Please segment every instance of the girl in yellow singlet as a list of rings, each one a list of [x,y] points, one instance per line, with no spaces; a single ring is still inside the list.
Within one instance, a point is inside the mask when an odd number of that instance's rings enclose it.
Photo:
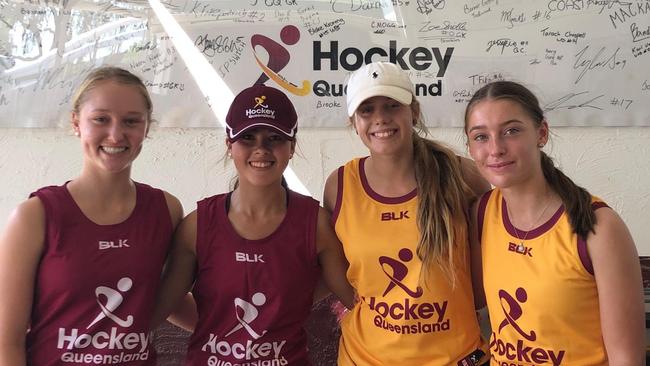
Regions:
[[[350,265],[346,275],[358,294],[359,303],[341,320],[342,335],[339,348],[338,365],[468,366],[480,365],[489,360],[486,343],[481,338],[475,312],[469,266],[469,247],[467,239],[467,214],[470,200],[490,187],[480,178],[470,160],[459,157],[441,144],[421,137],[426,132],[409,75],[395,64],[376,62],[362,67],[351,75],[347,87],[347,108],[351,124],[369,151],[369,156],[351,161],[331,174],[326,183],[324,195],[325,207],[332,211],[332,219]]]
[[[549,127],[535,95],[522,85],[507,81],[498,81],[486,85],[477,91],[470,101],[465,114],[465,128],[470,152],[481,174],[496,188],[483,196],[474,207],[474,227],[470,234],[476,242],[474,253],[478,263],[482,262],[482,276],[492,329],[490,340],[491,364],[500,366],[529,365],[644,365],[644,316],[640,268],[635,245],[625,225],[618,215],[604,203],[574,183],[558,169],[542,150],[548,139]]]

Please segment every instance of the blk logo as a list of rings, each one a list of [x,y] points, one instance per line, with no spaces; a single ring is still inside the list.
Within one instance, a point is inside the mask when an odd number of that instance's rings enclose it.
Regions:
[[[517,320],[521,318],[523,314],[523,310],[521,305],[527,301],[527,292],[521,287],[515,291],[515,297],[513,298],[510,294],[503,290],[499,290],[500,303],[505,316],[505,319],[499,324],[498,332],[500,333],[503,328],[509,325],[513,327],[521,336],[530,341],[536,341],[536,335],[535,331],[531,331],[529,335],[517,324]]]
[[[117,290],[106,286],[98,286],[95,291],[96,300],[101,310],[101,311],[87,327],[86,329],[88,329],[101,320],[107,317],[122,327],[130,327],[133,323],[133,316],[129,314],[125,320],[112,313],[123,303],[124,298],[122,293],[125,293],[131,289],[133,284],[131,278],[125,277],[118,281],[117,286]]]
[[[111,249],[126,248],[130,247],[127,243],[127,239],[121,239],[117,241],[117,243],[114,241],[99,241],[99,250]]]
[[[508,247],[508,251],[509,251],[526,256],[532,257],[532,249],[534,248],[524,246],[523,243],[522,243],[518,245],[514,243],[510,242],[509,241]]]
[[[260,263],[265,263],[264,259],[262,254],[251,254],[239,252],[235,252],[235,260],[238,262]]]
[[[390,282],[382,295],[385,296],[396,286],[400,287],[405,292],[412,297],[417,298],[421,297],[423,293],[423,290],[419,285],[414,292],[404,284],[402,282],[406,277],[408,273],[408,268],[404,263],[411,261],[413,258],[413,252],[407,248],[402,248],[398,254],[399,260],[386,256],[379,256],[379,263],[383,271],[390,280]]]
[[[259,291],[252,296],[251,303],[240,298],[235,298],[234,302],[235,310],[235,315],[239,324],[235,325],[224,337],[227,337],[241,329],[245,329],[253,339],[258,339],[264,335],[268,330],[264,330],[260,333],[257,332],[252,328],[251,323],[258,317],[259,313],[258,307],[266,303],[266,298],[264,294]]]
[[[295,95],[302,96],[309,94],[311,87],[311,83],[307,80],[303,80],[300,87],[288,81],[279,72],[290,62],[290,53],[283,45],[264,35],[258,34],[254,34],[251,38],[251,44],[254,56],[257,63],[263,71],[259,78],[254,84],[263,84],[270,79],[286,90]],[[298,28],[292,25],[285,25],[280,32],[280,40],[286,45],[293,45],[297,43],[300,38],[300,32]],[[256,51],[256,47],[262,47],[268,55],[268,63],[262,61]]]
[[[408,215],[408,210],[406,211],[399,211],[398,213],[394,212],[382,212],[381,215],[381,221],[393,221],[405,219],[411,219]]]

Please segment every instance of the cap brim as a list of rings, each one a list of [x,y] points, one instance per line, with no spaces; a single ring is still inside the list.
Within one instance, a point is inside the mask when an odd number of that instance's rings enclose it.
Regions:
[[[243,133],[252,129],[257,128],[267,128],[279,133],[285,136],[289,139],[295,139],[296,130],[295,124],[291,131],[286,131],[273,124],[266,122],[261,121],[247,126],[239,131],[234,131],[230,128],[228,128],[228,138],[230,141],[234,141],[241,137]]]
[[[412,101],[413,96],[411,92],[400,87],[384,85],[380,85],[365,89],[359,92],[357,96],[348,103],[347,108],[348,116],[352,117],[359,105],[364,101],[369,98],[377,96],[383,96],[391,98],[405,105],[410,105]]]

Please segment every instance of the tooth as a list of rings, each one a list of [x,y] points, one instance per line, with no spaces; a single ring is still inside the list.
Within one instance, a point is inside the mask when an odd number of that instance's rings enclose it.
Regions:
[[[251,162],[250,164],[254,167],[263,168],[267,167],[271,165],[271,162]]]
[[[104,146],[103,148],[102,146],[103,151],[110,154],[118,153],[123,151],[127,149],[124,147],[108,147]]]

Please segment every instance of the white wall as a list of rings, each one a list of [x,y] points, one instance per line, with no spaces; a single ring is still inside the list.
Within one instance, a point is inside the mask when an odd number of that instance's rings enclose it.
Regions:
[[[556,128],[551,142],[545,149],[569,176],[595,194],[601,197],[620,213],[632,232],[640,255],[650,255],[650,227],[647,217],[650,207],[650,128]],[[180,198],[187,213],[195,208],[195,200],[226,190],[230,179],[234,175],[231,164],[225,165],[222,160],[225,151],[224,134],[219,129],[194,129],[160,128],[151,132],[141,155],[135,163],[133,175],[136,180],[165,189]],[[59,184],[76,176],[81,168],[81,154],[78,141],[67,129],[0,129],[0,169],[2,176],[0,183],[0,229],[4,228],[8,216],[12,209],[32,191],[44,185]],[[300,156],[295,156],[291,165],[303,182],[316,198],[321,199],[323,182],[330,172],[352,157],[364,155],[365,151],[355,134],[347,129],[303,130],[298,133]],[[452,128],[431,130],[435,137],[452,145],[461,153],[465,153],[463,130]]]

